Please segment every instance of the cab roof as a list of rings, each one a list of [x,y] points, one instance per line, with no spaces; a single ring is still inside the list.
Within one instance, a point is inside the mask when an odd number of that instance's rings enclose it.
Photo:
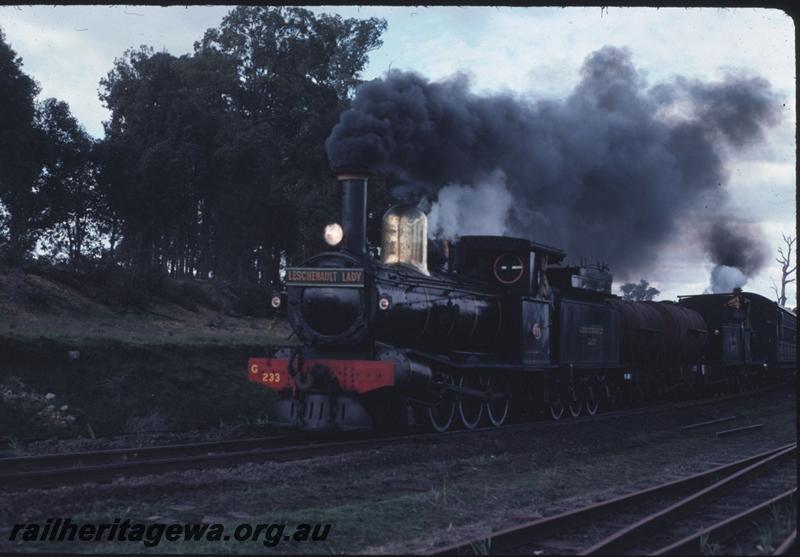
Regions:
[[[547,254],[550,260],[554,262],[561,262],[566,256],[565,252],[559,249],[522,238],[502,236],[486,235],[468,235],[461,236],[459,241],[464,247],[474,249],[482,249],[496,251],[527,252],[535,252]]]

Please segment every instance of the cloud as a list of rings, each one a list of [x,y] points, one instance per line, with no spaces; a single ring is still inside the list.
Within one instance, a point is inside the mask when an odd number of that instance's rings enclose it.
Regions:
[[[108,118],[108,112],[102,105],[97,93],[99,81],[111,70],[115,58],[120,57],[126,49],[144,44],[178,55],[192,51],[194,41],[200,39],[206,28],[217,25],[231,7],[169,7],[143,6],[129,7],[113,6],[29,6],[16,9],[10,6],[0,7],[0,21],[7,40],[23,59],[23,70],[39,82],[41,89],[40,98],[55,97],[68,103],[73,113],[92,135],[100,138],[103,134],[101,122]]]

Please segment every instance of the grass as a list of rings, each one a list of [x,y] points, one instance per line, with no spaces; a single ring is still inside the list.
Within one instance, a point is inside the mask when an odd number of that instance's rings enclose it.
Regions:
[[[248,357],[264,353],[262,345],[152,345],[140,346],[112,343],[81,348],[81,357],[73,362],[64,357],[68,347],[51,341],[9,345],[0,341],[0,352],[4,352],[5,374],[32,393],[55,393],[58,406],[65,404],[77,418],[72,429],[57,432],[37,418],[33,409],[0,405],[0,418],[7,410],[8,416],[0,421],[0,435],[13,436],[21,440],[53,435],[86,434],[88,424],[97,435],[145,432],[214,427],[221,423],[251,423],[263,421],[273,396],[272,392],[247,381],[246,366]]]
[[[796,521],[796,510],[795,503],[785,503],[781,504],[772,505],[769,510],[769,515],[765,522],[757,524],[758,530],[758,542],[756,549],[763,554],[772,554],[786,538],[794,528]]]
[[[490,555],[491,551],[491,545],[492,539],[490,536],[479,542],[475,542],[470,544],[470,549],[473,555],[479,556],[486,555]]]
[[[597,447],[590,457],[576,458],[582,447],[561,447],[553,456],[536,454],[540,451],[504,452],[492,458],[484,453],[456,458],[425,457],[426,448],[420,448],[411,460],[401,457],[409,448],[355,454],[340,458],[241,469],[232,476],[199,476],[193,481],[164,478],[162,487],[145,484],[145,489],[116,493],[112,486],[80,503],[85,520],[106,521],[116,516],[151,522],[151,516],[172,517],[181,522],[200,522],[202,517],[233,509],[255,517],[247,520],[224,519],[232,526],[239,522],[268,523],[332,523],[331,535],[325,543],[281,544],[268,551],[276,553],[352,553],[356,551],[403,553],[421,550],[429,540],[476,539],[489,534],[491,528],[503,523],[509,510],[529,516],[539,516],[540,511],[558,501],[562,509],[584,504],[600,493],[607,497],[611,486],[657,483],[667,463],[704,467],[702,456],[709,457],[708,437],[676,435],[657,444],[621,450],[619,446]],[[158,552],[177,553],[258,553],[266,550],[260,543],[226,542],[161,543]],[[61,515],[72,515],[73,496],[62,494],[69,502],[48,501],[48,508],[18,508],[29,517],[58,509]],[[794,412],[770,419],[770,431],[793,432]],[[140,545],[98,544],[98,551],[144,552]],[[475,544],[475,554],[482,554],[491,547],[490,542]],[[170,509],[178,502],[193,509],[185,512]],[[74,549],[49,547],[83,552],[91,548],[82,544]],[[716,546],[706,543],[709,553],[717,552]],[[428,488],[419,492],[420,479]]]
[[[6,447],[12,457],[13,456],[22,455],[24,452],[22,445],[19,440],[19,439],[12,435],[6,438]]]
[[[0,384],[10,382],[28,393],[30,398],[54,392],[59,407],[66,403],[74,414],[74,425],[44,423],[27,404],[0,404],[0,435],[25,439],[84,435],[91,430],[100,435],[209,427],[224,423],[263,423],[273,394],[246,381],[247,357],[265,355],[267,345],[296,343],[285,319],[247,316],[235,313],[247,298],[235,295],[222,284],[162,280],[155,291],[132,292],[138,283],[120,271],[103,280],[56,269],[35,269],[29,272],[18,269],[0,272]],[[129,307],[119,301],[128,294],[142,297],[141,303]],[[79,352],[78,359],[67,358],[68,352]]]
[[[9,341],[26,342],[41,340],[49,340],[78,347],[84,345],[95,346],[103,343],[114,342],[128,345],[149,346],[187,345],[191,346],[208,345],[261,345],[269,343],[290,344],[295,342],[290,337],[291,331],[284,320],[255,318],[224,318],[211,328],[208,324],[215,321],[203,321],[199,316],[179,322],[172,322],[166,319],[141,314],[132,316],[99,317],[89,320],[57,315],[44,319],[34,318],[3,318],[0,322],[0,337]]]
[[[251,286],[252,292],[241,292],[224,284],[211,281],[174,280],[161,277],[148,281],[119,269],[106,276],[83,275],[58,269],[34,269],[26,271],[16,269],[0,272],[0,338],[22,343],[44,339],[62,343],[85,345],[114,342],[130,345],[149,345],[262,344],[266,342],[286,342],[291,330],[284,319],[249,316],[263,314],[269,306],[267,289]],[[143,298],[136,305],[126,305],[122,300],[128,296]]]
[[[700,541],[701,553],[703,555],[723,555],[723,546],[717,543],[713,543],[709,542],[709,536],[710,535],[706,534],[701,537]]]
[[[711,541],[708,533],[700,538],[701,555],[750,555],[754,554],[771,555],[794,529],[796,521],[796,514],[795,501],[778,504],[773,504],[769,509],[768,515],[764,519],[752,522],[755,533],[751,535],[751,528],[744,527],[738,537],[726,544]],[[745,547],[741,546],[744,541]]]

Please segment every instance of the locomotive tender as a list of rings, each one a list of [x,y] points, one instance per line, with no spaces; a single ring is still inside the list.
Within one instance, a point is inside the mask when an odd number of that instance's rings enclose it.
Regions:
[[[499,427],[513,414],[531,416],[543,411],[558,419],[565,415],[595,414],[602,404],[613,404],[623,398],[697,390],[721,383],[742,388],[765,376],[795,367],[796,315],[751,292],[683,297],[679,302],[629,302],[611,294],[612,276],[603,268],[563,265],[564,251],[523,239],[495,236],[464,236],[448,247],[442,270],[428,269],[427,216],[418,208],[406,205],[393,206],[384,216],[380,260],[370,255],[366,243],[367,172],[341,171],[336,177],[342,189],[342,225],[328,225],[324,236],[331,249],[308,259],[301,267],[286,269],[286,296],[274,295],[272,303],[276,308],[285,303],[288,317],[301,346],[270,346],[268,357],[250,358],[248,379],[280,394],[272,410],[275,421],[310,430],[391,428],[425,423],[441,432],[459,423],[470,430],[485,421]]]

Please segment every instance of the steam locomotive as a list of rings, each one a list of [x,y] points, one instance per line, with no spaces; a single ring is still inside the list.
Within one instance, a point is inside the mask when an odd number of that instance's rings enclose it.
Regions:
[[[283,306],[301,345],[270,347],[266,357],[250,358],[248,379],[278,393],[272,412],[275,421],[308,430],[390,428],[425,425],[442,432],[458,425],[471,429],[487,422],[498,427],[515,416],[595,414],[601,407],[650,397],[697,393],[712,387],[744,389],[796,366],[796,315],[755,293],[682,296],[678,302],[629,302],[611,294],[612,276],[605,267],[564,266],[564,251],[517,237],[465,236],[448,246],[441,269],[429,270],[426,215],[415,206],[395,205],[383,216],[380,260],[369,253],[366,242],[367,172],[343,171],[336,176],[342,191],[342,223],[327,226],[324,237],[331,248],[308,259],[302,266],[286,269],[286,293],[272,296],[273,308]]]

